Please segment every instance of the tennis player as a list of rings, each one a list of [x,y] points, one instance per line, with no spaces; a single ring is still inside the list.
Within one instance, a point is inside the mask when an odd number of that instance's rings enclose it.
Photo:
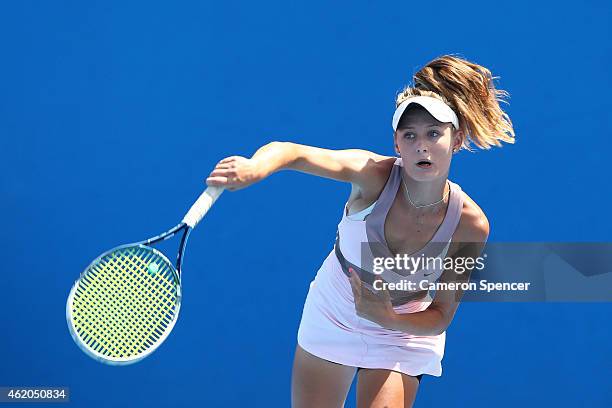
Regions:
[[[397,257],[405,256],[452,260],[479,257],[489,234],[489,223],[483,211],[458,185],[448,179],[453,156],[462,149],[472,151],[472,143],[482,150],[514,141],[514,132],[510,118],[500,107],[507,93],[494,87],[492,73],[484,67],[455,56],[445,55],[428,63],[413,76],[413,84],[398,95],[392,121],[395,158],[359,149],[331,150],[288,142],[272,142],[262,147],[250,158],[234,156],[221,160],[206,180],[208,185],[222,186],[231,191],[246,187],[282,169],[289,169],[351,183],[352,189],[338,226],[336,244],[322,264],[310,286],[299,327],[292,376],[292,407],[297,408],[343,407],[350,386],[357,372],[357,407],[409,407],[413,404],[422,375],[441,376],[446,332],[453,318],[462,295],[461,289],[429,290],[439,283],[466,282],[469,278],[469,270],[461,272],[440,263],[421,268],[401,268]],[[384,261],[383,270],[373,268],[376,259]]]

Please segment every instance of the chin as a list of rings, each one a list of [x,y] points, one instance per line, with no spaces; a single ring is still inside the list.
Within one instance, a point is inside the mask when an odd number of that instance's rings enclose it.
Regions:
[[[411,178],[417,181],[431,181],[440,178],[440,173],[437,168],[425,169],[420,169],[411,169],[408,173]]]
[[[428,182],[433,181],[439,179],[440,176],[437,174],[432,174],[430,175],[415,175],[411,177],[416,181],[421,182]]]

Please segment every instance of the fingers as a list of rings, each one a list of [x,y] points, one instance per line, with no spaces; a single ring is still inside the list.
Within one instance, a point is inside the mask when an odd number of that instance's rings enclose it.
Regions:
[[[210,186],[210,185],[215,186],[231,187],[232,184],[235,184],[240,181],[234,171],[222,169],[218,170],[216,169],[206,178],[206,184]]]
[[[350,280],[352,290],[355,300],[356,304],[361,297],[362,293],[362,287],[360,278],[354,270],[354,269],[349,267],[348,272],[349,270],[350,276],[351,275],[349,280]]]
[[[377,288],[381,288],[379,289],[374,289],[376,290],[375,295],[378,296],[384,300],[390,300],[390,294],[385,284],[386,283],[383,278],[379,278],[374,281],[379,283],[374,287]]]
[[[380,295],[385,296],[389,296],[388,291],[384,290],[375,290],[375,292],[371,291],[369,288],[364,286],[358,274],[353,268],[349,267],[350,279],[351,287],[353,290],[353,294],[361,298],[370,298],[373,296],[378,296]],[[378,279],[382,282],[385,282],[381,279]]]
[[[385,288],[382,289],[377,291],[376,296],[381,300],[386,303],[391,303],[391,297],[389,291]]]
[[[223,163],[218,163],[215,167],[215,169],[230,169],[234,168],[234,163],[232,162],[227,162]]]
[[[361,297],[362,293],[362,286],[361,281],[354,269],[349,267],[350,278],[349,279],[354,299],[356,314],[361,317],[364,317],[362,313]]]
[[[239,177],[236,168],[236,164],[241,159],[245,159],[240,156],[230,156],[221,160],[216,164],[215,168],[210,174],[205,181],[208,186],[220,186],[226,188],[227,190],[234,191],[242,182]]]
[[[220,176],[216,176],[218,177],[208,177],[206,180],[206,184],[210,186],[227,186],[231,183],[230,181],[230,177]]]
[[[240,156],[229,156],[219,161],[219,164],[224,163],[235,161],[237,159],[242,157]]]
[[[234,168],[238,165],[243,161],[247,160],[249,160],[242,156],[233,155],[235,156],[231,156],[224,158],[217,163],[215,167],[217,169],[229,169]]]
[[[209,177],[222,177],[229,178],[236,177],[238,173],[234,170],[228,169],[215,169],[210,173]]]
[[[223,159],[217,163],[213,172],[215,171],[224,170],[235,170],[238,163],[239,156],[231,156],[231,157]]]
[[[350,279],[351,286],[356,302],[379,301],[390,301],[391,297],[389,292],[383,284],[385,281],[381,278],[377,279],[378,285],[375,284],[371,289],[363,284],[359,276],[353,268],[349,268],[349,272],[351,275]]]
[[[388,320],[388,316],[394,312],[390,300],[390,295],[387,289],[381,284],[385,282],[382,278],[377,279],[378,283],[374,285],[373,291],[368,286],[364,285],[357,273],[354,269],[349,267],[348,271],[350,275],[349,279],[354,298],[356,315],[363,318],[367,319],[382,325]],[[376,289],[377,286],[383,286],[379,290]]]

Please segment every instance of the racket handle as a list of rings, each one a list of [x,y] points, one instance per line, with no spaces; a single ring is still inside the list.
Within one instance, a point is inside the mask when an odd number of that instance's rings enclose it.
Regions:
[[[190,228],[194,228],[201,220],[221,194],[224,189],[223,187],[209,186],[199,197],[186,214],[183,219],[183,223],[187,224]]]

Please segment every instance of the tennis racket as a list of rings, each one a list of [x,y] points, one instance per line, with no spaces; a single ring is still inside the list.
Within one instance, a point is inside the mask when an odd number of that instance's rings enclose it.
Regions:
[[[100,255],[84,270],[71,289],[66,306],[66,316],[69,330],[76,344],[88,355],[98,361],[113,365],[127,365],[141,360],[157,349],[170,333],[178,317],[181,301],[181,269],[185,247],[191,230],[199,223],[223,191],[223,187],[209,186],[196,201],[179,224],[162,234],[140,242],[119,246]],[[171,263],[165,255],[151,245],[180,234],[181,238],[175,265]]]

